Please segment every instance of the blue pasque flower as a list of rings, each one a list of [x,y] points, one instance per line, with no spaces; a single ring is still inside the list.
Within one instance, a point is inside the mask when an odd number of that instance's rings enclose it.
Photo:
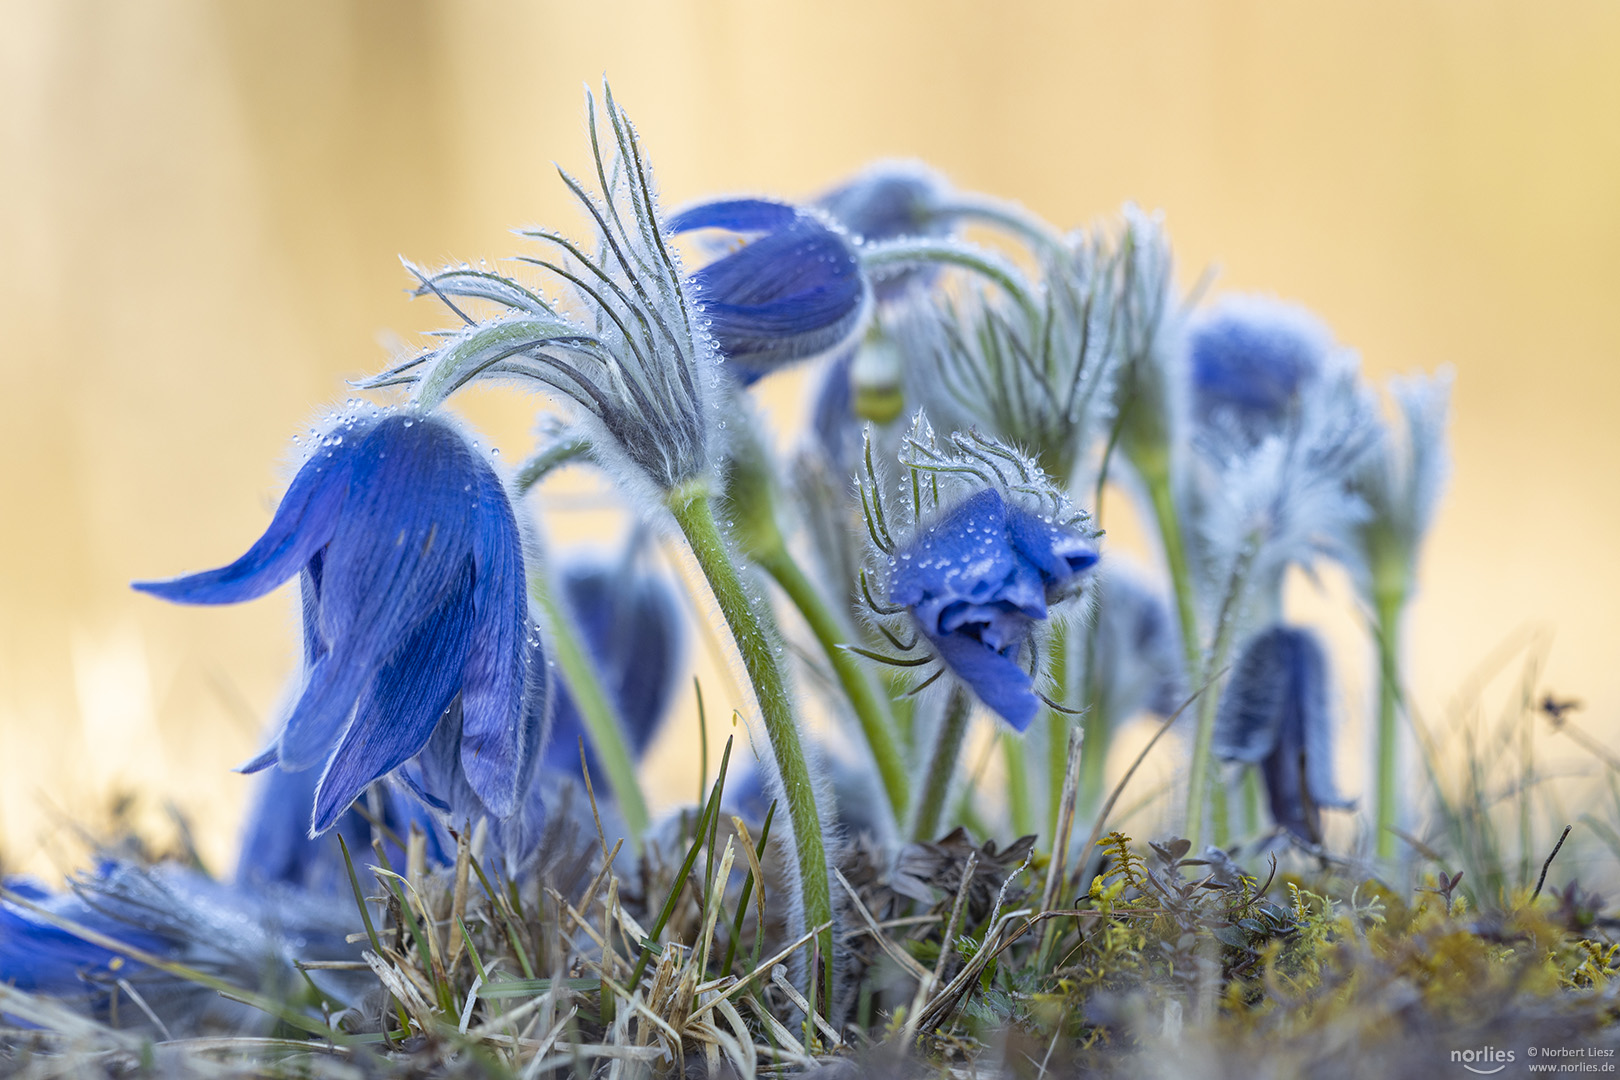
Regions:
[[[104,858],[93,871],[71,878],[65,891],[53,892],[23,878],[0,881],[13,899],[0,901],[0,983],[61,999],[106,1019],[124,986],[133,986],[143,999],[139,1010],[123,1004],[119,1026],[145,1026],[149,1014],[176,1036],[206,1028],[248,1031],[270,1019],[259,1011],[222,998],[206,985],[148,966],[127,949],[163,958],[279,1000],[290,1000],[313,977],[325,997],[338,1002],[355,1001],[366,989],[344,974],[320,972],[307,975],[294,969],[294,956],[357,957],[358,949],[345,941],[352,924],[352,903],[336,903],[336,898],[288,888],[244,888],[216,881],[196,869],[172,863],[148,867]],[[111,948],[85,940],[58,919],[118,944]]]
[[[676,214],[666,224],[674,234],[701,229],[722,229],[751,239],[741,247],[713,261],[688,277],[688,284],[729,367],[743,384],[749,384],[790,362],[822,354],[848,341],[862,321],[870,292],[858,260],[845,236],[816,214],[779,202],[759,198],[705,202]]]
[[[310,616],[305,685],[275,745],[246,767],[250,771],[276,764],[289,771],[324,767],[314,795],[313,835],[329,830],[362,789],[420,751],[453,701],[464,716],[458,751],[470,783],[497,817],[516,811],[527,764],[535,752],[521,721],[526,696],[544,676],[544,665],[531,661],[523,549],[511,503],[499,477],[463,435],[444,418],[411,412],[348,413],[330,427],[296,475],[265,534],[236,562],[217,570],[134,587],[177,603],[230,604],[262,596],[295,574],[303,574]]]
[[[294,772],[271,768],[261,772],[253,802],[242,831],[235,878],[240,884],[284,884],[319,891],[346,891],[349,883],[335,836],[309,837],[308,824],[320,776],[314,769]],[[358,811],[351,809],[342,814],[333,830],[343,837],[351,851],[363,850],[370,844],[371,828]]]
[[[1330,332],[1315,316],[1301,306],[1257,296],[1228,296],[1192,322],[1188,342],[1195,406],[1201,421],[1232,423],[1255,438],[1274,431],[1295,407],[1302,391],[1322,373],[1336,347]]]
[[[1327,655],[1318,637],[1307,629],[1276,624],[1254,635],[1246,644],[1220,702],[1214,735],[1214,750],[1222,758],[1260,765],[1274,821],[1301,839],[1317,845],[1322,839],[1320,808],[1350,808],[1354,803],[1337,795],[1332,766],[1332,723]]]
[[[20,906],[0,901],[0,984],[59,997],[95,996],[97,983],[105,985],[131,973],[135,965],[114,951],[86,941]],[[170,944],[157,935],[125,926],[97,911],[73,893],[53,893],[27,878],[7,878],[2,882],[8,891],[56,915],[84,925],[146,952],[169,954]]]
[[[920,415],[900,460],[909,473],[910,510],[920,522],[909,531],[891,530],[892,509],[885,507],[870,456],[862,496],[871,534],[881,554],[887,606],[872,599],[868,583],[862,587],[876,615],[906,612],[937,658],[985,704],[1022,732],[1041,706],[1034,680],[1035,663],[1025,659],[1034,628],[1048,620],[1052,606],[1077,593],[1082,580],[1099,558],[1087,515],[1075,511],[1032,461],[979,434],[955,433],[943,451]],[[916,646],[890,633],[890,642],[903,650]]]
[[[673,595],[662,578],[632,569],[633,553],[617,565],[576,564],[561,573],[562,595],[624,730],[629,751],[640,761],[669,711],[683,650],[681,618]],[[551,733],[543,754],[545,766],[576,776],[579,771],[578,740],[587,731],[566,685],[559,685],[553,709]],[[586,734],[586,761],[593,778],[604,775]]]

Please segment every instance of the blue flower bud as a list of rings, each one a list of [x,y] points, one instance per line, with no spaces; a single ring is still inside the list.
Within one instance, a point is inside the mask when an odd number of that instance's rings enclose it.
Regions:
[[[1019,662],[1019,653],[1035,623],[1046,620],[1049,606],[1074,591],[1081,577],[1097,563],[1098,550],[1090,537],[1009,502],[998,489],[988,487],[966,498],[916,535],[891,558],[889,600],[907,609],[942,660],[985,704],[1021,732],[1030,724],[1040,707],[1031,676]]]
[[[1304,388],[1321,374],[1334,347],[1332,335],[1316,317],[1300,306],[1260,297],[1230,296],[1197,319],[1189,330],[1189,345],[1196,410],[1201,421],[1210,422],[1224,418],[1254,439],[1275,430],[1292,412]]]
[[[638,762],[652,742],[669,710],[683,653],[681,617],[675,600],[663,579],[620,566],[576,565],[562,572],[563,595],[603,686],[616,708],[631,753]],[[568,687],[559,685],[554,708],[551,734],[543,754],[546,767],[577,775],[579,771],[578,739],[585,735],[587,764],[594,779],[604,776]]]
[[[421,750],[453,702],[461,708],[459,755],[472,787],[497,818],[515,813],[536,748],[523,721],[525,700],[546,680],[545,667],[526,644],[530,638],[522,543],[507,490],[484,458],[447,420],[428,414],[347,414],[326,432],[295,477],[265,534],[237,561],[223,568],[167,581],[135,583],[135,588],[178,603],[221,604],[256,599],[299,572],[304,575],[309,664],[303,690],[274,746],[243,769],[250,772],[275,764],[290,772],[323,766],[314,796],[312,836],[330,829],[365,786],[395,769]]]
[[[1347,808],[1354,804],[1337,795],[1332,769],[1332,738],[1327,654],[1316,635],[1306,629],[1275,625],[1256,634],[1247,643],[1221,699],[1214,735],[1214,750],[1222,758],[1260,765],[1274,821],[1308,843],[1321,843],[1320,807]]]
[[[753,199],[706,202],[674,216],[666,225],[673,234],[700,229],[721,229],[754,237],[742,247],[717,259],[688,277],[687,283],[715,341],[737,377],[745,386],[786,364],[830,351],[848,340],[858,328],[866,310],[869,290],[858,260],[844,236],[818,216],[783,203]]]

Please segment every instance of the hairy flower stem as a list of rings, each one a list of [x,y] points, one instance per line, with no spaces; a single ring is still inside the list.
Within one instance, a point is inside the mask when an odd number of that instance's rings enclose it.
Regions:
[[[1200,850],[1203,843],[1203,816],[1207,806],[1211,811],[1214,843],[1226,843],[1226,803],[1224,786],[1212,783],[1215,773],[1212,751],[1214,726],[1220,698],[1216,681],[1226,664],[1236,636],[1240,601],[1246,589],[1251,565],[1258,540],[1251,536],[1232,572],[1217,619],[1207,667],[1203,669],[1204,690],[1199,698],[1192,760],[1189,775],[1186,838],[1192,841],[1194,851]]]
[[[549,631],[546,643],[562,672],[598,760],[605,771],[610,790],[623,816],[632,850],[639,853],[651,821],[631,756],[623,737],[623,728],[597,676],[595,667],[580,646],[581,636],[559,604],[540,573],[532,573],[527,581],[530,600],[544,613]]]
[[[1379,708],[1377,732],[1377,763],[1375,829],[1375,848],[1378,858],[1392,859],[1396,852],[1394,827],[1398,824],[1399,810],[1398,785],[1398,712],[1400,700],[1400,623],[1406,600],[1406,592],[1404,586],[1379,589],[1375,598],[1380,677]]]
[[[812,928],[832,921],[827,858],[814,790],[790,696],[778,662],[778,634],[768,614],[751,601],[714,519],[706,484],[690,482],[666,492],[665,499],[713,593],[749,675],[784,788],[797,857],[805,924]],[[831,926],[817,936],[829,992],[832,984],[834,948]],[[831,993],[822,993],[817,1000],[828,1002]]]
[[[1202,640],[1199,629],[1191,575],[1186,554],[1183,532],[1171,485],[1167,455],[1141,462],[1138,468],[1149,494],[1172,582],[1186,669],[1190,677],[1202,669]]]
[[[1048,837],[1055,837],[1067,767],[1067,750],[1071,717],[1048,707],[1046,721],[1048,738],[1047,755],[1047,785],[1048,803],[1045,823]],[[1067,705],[1070,672],[1069,655],[1069,637],[1066,624],[1059,622],[1052,629],[1050,670],[1054,685],[1053,699]]]
[[[1094,815],[1103,798],[1108,750],[1111,740],[1111,726],[1114,718],[1105,711],[1096,673],[1096,652],[1097,634],[1087,635],[1083,702],[1087,709],[1081,721],[1086,752],[1083,758],[1078,807],[1082,816],[1088,818]],[[1054,795],[1054,824],[1056,811],[1056,795]]]
[[[1203,675],[1198,681],[1207,682],[1224,664],[1229,645],[1231,619],[1225,616],[1217,630],[1207,667],[1204,663],[1191,574],[1186,554],[1184,534],[1176,505],[1170,477],[1168,453],[1141,455],[1136,464],[1150,498],[1171,577],[1187,673]],[[1213,806],[1213,819],[1222,834],[1225,830],[1225,790],[1212,782],[1213,768],[1210,750],[1219,695],[1212,690],[1200,699],[1188,791],[1187,837],[1197,846],[1203,841],[1200,835],[1206,801]]]
[[[783,544],[752,557],[778,584],[800,612],[822,648],[859,723],[877,767],[896,822],[903,822],[910,803],[909,778],[895,732],[895,725],[884,697],[879,692],[870,671],[842,646],[851,639],[817,589]]]
[[[1034,831],[1027,761],[1028,746],[1021,736],[1008,732],[1002,732],[999,739],[1004,756],[1007,772],[1008,799],[1014,832],[1020,836],[1027,835]]]
[[[911,832],[914,841],[925,842],[936,838],[942,813],[967,729],[971,711],[972,697],[961,686],[953,687],[946,706],[922,788],[919,793]]]

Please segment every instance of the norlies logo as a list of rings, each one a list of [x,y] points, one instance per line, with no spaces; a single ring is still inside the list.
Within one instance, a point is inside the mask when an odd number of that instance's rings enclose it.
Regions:
[[[1502,1050],[1492,1047],[1484,1047],[1476,1049],[1451,1050],[1451,1061],[1460,1064],[1471,1072],[1481,1075],[1491,1075],[1501,1072],[1507,1065],[1515,1060],[1515,1052],[1511,1050]]]

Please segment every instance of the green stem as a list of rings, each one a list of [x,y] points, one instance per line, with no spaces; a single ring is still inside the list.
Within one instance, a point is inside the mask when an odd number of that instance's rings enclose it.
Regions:
[[[559,466],[589,457],[590,451],[589,442],[575,438],[554,442],[534,454],[519,469],[514,479],[514,483],[519,493],[526,493]]]
[[[918,797],[912,832],[914,841],[925,842],[936,838],[942,812],[966,732],[971,711],[971,696],[959,686],[953,688],[947,703],[923,785]]]
[[[1046,719],[1048,740],[1047,753],[1047,806],[1046,825],[1048,838],[1056,836],[1063,787],[1066,781],[1069,728],[1072,721],[1069,716],[1053,709],[1048,709]],[[1053,627],[1051,650],[1050,672],[1054,683],[1054,699],[1067,705],[1070,670],[1067,624],[1059,623]]]
[[[871,751],[896,821],[903,821],[910,803],[909,778],[895,733],[895,726],[885,697],[878,690],[870,670],[841,645],[852,640],[817,589],[783,545],[752,557],[778,584],[800,612],[822,648],[856,716]]]
[[[1009,732],[1002,732],[999,737],[1006,764],[1008,793],[1013,829],[1017,836],[1030,835],[1034,830],[1027,763],[1028,747],[1022,736]]]
[[[1106,779],[1106,762],[1111,736],[1110,718],[1102,712],[1099,701],[1092,700],[1088,711],[1081,719],[1086,750],[1082,763],[1082,773],[1078,811],[1083,819],[1089,819],[1095,812],[1103,796]]]
[[[1242,789],[1245,813],[1245,827],[1251,837],[1258,836],[1264,828],[1263,824],[1261,780],[1258,768],[1246,765],[1243,770]]]
[[[1208,803],[1211,810],[1216,843],[1225,844],[1225,791],[1222,785],[1212,785],[1215,770],[1212,754],[1213,733],[1220,695],[1216,680],[1225,665],[1234,642],[1239,602],[1245,590],[1255,546],[1251,538],[1234,569],[1217,619],[1208,665],[1202,670],[1204,689],[1199,698],[1196,730],[1189,779],[1186,836],[1192,843],[1194,852],[1202,850],[1204,812]]]
[[[1393,858],[1396,850],[1396,835],[1392,830],[1398,823],[1399,806],[1398,783],[1398,711],[1400,698],[1399,647],[1400,620],[1405,604],[1405,589],[1380,590],[1375,599],[1380,675],[1379,709],[1377,735],[1377,774],[1376,785],[1375,850],[1379,858]]]
[[[549,631],[547,644],[567,684],[598,760],[607,774],[606,778],[613,797],[623,816],[632,850],[639,853],[650,819],[631,756],[623,737],[623,729],[615,710],[599,680],[594,666],[579,644],[582,638],[558,603],[540,573],[530,574],[528,584],[530,600],[545,614]]]
[[[1185,537],[1175,502],[1167,453],[1144,455],[1135,463],[1149,494],[1173,586],[1186,668],[1190,678],[1201,672],[1206,683],[1221,667],[1230,644],[1229,617],[1216,630],[1217,641],[1212,647],[1208,665],[1204,665],[1191,572],[1186,555]],[[1212,807],[1217,842],[1224,843],[1226,831],[1226,798],[1223,786],[1211,784],[1213,769],[1210,750],[1218,695],[1212,686],[1200,700],[1188,794],[1187,834],[1197,851],[1202,841],[1203,814],[1206,802]]]
[[[1202,654],[1193,583],[1185,549],[1184,537],[1171,485],[1167,458],[1140,462],[1138,468],[1149,494],[1172,582],[1187,672],[1190,678],[1202,668]]]
[[[778,662],[779,636],[769,615],[751,600],[715,522],[706,485],[693,481],[666,492],[666,504],[681,529],[729,627],[750,679],[783,786],[796,850],[805,923],[812,928],[832,921],[827,858],[813,785],[788,689]],[[818,936],[829,992],[833,973],[833,935],[830,926]],[[825,1003],[831,996],[825,992],[819,999]]]

